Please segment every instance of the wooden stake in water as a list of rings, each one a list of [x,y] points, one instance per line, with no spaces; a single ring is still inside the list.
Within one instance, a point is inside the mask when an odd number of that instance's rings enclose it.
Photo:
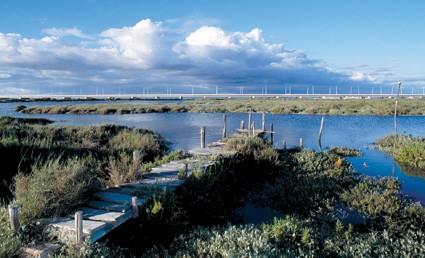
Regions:
[[[76,243],[77,245],[81,244],[83,241],[83,221],[82,223],[83,217],[83,212],[81,211],[77,211],[74,218],[75,220],[75,225]]]
[[[205,127],[201,127],[200,132],[200,138],[201,148],[205,148],[205,133],[206,129]]]
[[[251,132],[252,136],[255,136],[255,122],[253,121],[250,123],[252,124],[251,127]]]
[[[270,123],[270,133],[269,131],[270,137],[270,144],[273,145],[273,138],[274,130],[273,132],[274,127],[273,129],[273,123]]]
[[[265,112],[262,112],[262,128],[261,128],[263,132],[264,132],[266,128],[265,127]]]
[[[300,149],[303,149],[304,145],[303,147],[303,138],[300,138],[299,141],[299,145]]]
[[[318,142],[320,150],[321,151],[322,151],[322,147],[321,140],[323,130],[324,122],[324,116],[322,116],[321,119],[320,127],[318,135]]]
[[[401,83],[402,82],[398,81],[397,86],[398,86],[397,90],[397,94],[395,100],[394,118],[394,126],[395,134],[397,137],[398,132],[397,123],[397,112],[398,104],[398,100],[400,93],[401,87]]]
[[[132,212],[132,216],[133,218],[137,218],[139,216],[139,212],[137,202],[138,204],[138,200],[137,196],[132,196],[131,202]]]
[[[10,225],[11,229],[14,234],[18,233],[20,227],[19,218],[19,208],[15,206],[9,205],[8,208],[9,217],[10,221]]]
[[[136,151],[133,151],[133,161],[135,164],[139,164],[141,160],[140,153],[138,150],[134,150]]]
[[[224,140],[227,136],[227,115],[225,114],[223,114],[223,128],[222,137]]]
[[[243,130],[245,126],[244,124],[244,120],[241,120],[240,125],[240,129]]]
[[[251,127],[252,119],[252,110],[250,109],[248,113],[248,129],[252,128]]]

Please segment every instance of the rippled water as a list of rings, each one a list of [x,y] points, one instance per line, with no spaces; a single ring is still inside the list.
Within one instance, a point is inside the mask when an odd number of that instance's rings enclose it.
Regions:
[[[350,159],[357,170],[365,174],[375,176],[396,176],[402,183],[402,192],[425,204],[425,178],[408,174],[399,167],[389,155],[373,149],[371,144],[379,138],[392,133],[393,127],[393,117],[389,116],[325,116],[325,127],[322,138],[322,147],[337,146],[344,146],[358,148],[362,151],[363,156]],[[22,116],[29,117],[43,117],[56,121],[55,124],[68,125],[94,125],[111,123],[149,129],[159,133],[172,143],[172,147],[187,150],[199,147],[199,130],[200,126],[206,126],[207,142],[216,141],[221,137],[222,123],[222,114],[216,113],[162,113],[122,115],[25,115],[14,112],[15,107],[22,104],[27,106],[34,105],[54,105],[59,103],[53,102],[39,102],[35,103],[0,103],[0,115]],[[310,115],[267,115],[267,124],[274,123],[275,145],[280,148],[285,140],[288,146],[297,145],[301,136],[304,140],[304,145],[309,148],[317,149],[317,135],[320,123],[320,116]],[[425,136],[425,116],[403,116],[398,119],[399,132],[409,134]],[[228,129],[230,133],[239,126],[241,120],[247,120],[248,116],[244,113],[229,113],[228,118]],[[257,114],[253,116],[257,128],[261,123],[261,116]],[[73,102],[65,103],[61,102],[60,105],[90,104],[86,102]],[[134,103],[153,103],[144,101],[131,102]]]

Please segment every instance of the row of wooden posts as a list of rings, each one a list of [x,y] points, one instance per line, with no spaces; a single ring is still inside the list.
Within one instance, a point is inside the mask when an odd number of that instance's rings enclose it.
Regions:
[[[255,123],[252,119],[252,111],[248,111],[248,134],[255,136]],[[206,148],[206,127],[204,126],[200,128],[200,144],[201,148]],[[322,115],[321,119],[319,131],[317,140],[320,150],[322,149],[321,139],[324,127],[324,118]],[[225,139],[227,136],[227,115],[223,113],[223,120],[222,139]],[[261,133],[267,133],[266,129],[266,125],[265,112],[262,112],[262,121]],[[270,143],[273,144],[273,140],[274,130],[273,123],[270,123],[269,136],[270,134]],[[245,121],[241,120],[239,129],[245,130]],[[299,147],[303,149],[303,140],[301,137],[299,140]],[[286,140],[283,144],[284,149],[286,149]]]

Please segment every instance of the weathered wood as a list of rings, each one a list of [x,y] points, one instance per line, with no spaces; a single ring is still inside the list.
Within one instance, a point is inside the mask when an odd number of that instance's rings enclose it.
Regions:
[[[129,204],[120,204],[102,201],[90,201],[86,204],[90,207],[94,208],[108,211],[125,212],[131,208],[131,205]]]
[[[200,132],[200,144],[202,149],[204,149],[206,145],[205,144],[205,132],[206,134],[205,129],[206,131],[205,127],[201,127]]]
[[[248,129],[250,130],[251,129],[252,117],[252,110],[250,109],[248,113]]]
[[[396,137],[398,133],[397,120],[397,112],[398,104],[398,100],[400,93],[401,87],[401,83],[402,82],[398,81],[397,86],[397,94],[395,100],[394,117],[394,129]]]
[[[8,211],[9,215],[10,225],[11,229],[14,234],[17,234],[20,228],[19,217],[19,207],[11,205],[8,206]]]
[[[95,197],[100,200],[106,202],[121,204],[131,204],[132,202],[132,195],[124,194],[120,193],[116,193],[105,191],[101,191],[96,193],[95,192]],[[144,200],[143,199],[139,199],[138,201],[138,205],[140,206],[144,204]]]
[[[225,114],[223,114],[223,126],[222,137],[224,140],[227,136],[227,115]]]
[[[264,131],[265,131],[266,128],[264,127],[266,127],[265,122],[266,121],[265,118],[266,114],[265,116],[265,112],[262,112],[262,125],[261,130]]]
[[[255,136],[255,123],[256,122],[252,121],[251,126],[251,136]]]
[[[274,133],[273,128],[274,130],[273,125],[273,123],[270,123],[270,133],[269,131],[270,135],[269,133],[270,137],[270,144],[273,145],[273,139],[274,141],[273,137]]]
[[[300,138],[299,141],[299,148],[302,149],[304,148],[303,138]]]
[[[245,120],[241,120],[240,125],[240,129],[243,130],[245,128],[244,121]]]
[[[141,156],[139,151],[138,150],[134,150],[136,151],[133,151],[133,161],[135,164],[139,164],[141,161]]]
[[[75,233],[76,237],[75,242],[77,245],[81,244],[83,241],[83,222],[82,224],[83,216],[83,212],[81,211],[77,211],[75,214],[74,218],[75,222]]]
[[[323,117],[322,115],[321,120],[318,136],[318,144],[321,151],[322,151],[322,146],[321,139],[323,130],[324,122],[324,115]]]
[[[137,196],[133,196],[132,199],[131,203],[132,209],[132,216],[133,218],[137,218],[139,215],[138,203],[138,199]]]

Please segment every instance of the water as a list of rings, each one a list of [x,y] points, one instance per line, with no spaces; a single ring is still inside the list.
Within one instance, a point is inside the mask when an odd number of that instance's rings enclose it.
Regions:
[[[326,116],[322,142],[323,147],[336,146],[343,146],[361,149],[363,154],[361,157],[349,158],[356,170],[367,175],[376,176],[395,176],[401,181],[403,193],[422,203],[425,203],[425,178],[408,174],[399,167],[390,156],[373,148],[372,143],[383,136],[393,133],[393,117],[389,116]],[[199,147],[200,126],[206,126],[207,143],[220,139],[222,131],[222,114],[216,113],[163,113],[120,115],[27,115],[14,112],[15,107],[22,104],[28,106],[39,105],[90,104],[84,101],[65,103],[61,102],[13,103],[0,103],[0,115],[27,117],[42,117],[56,121],[56,125],[85,125],[116,124],[149,129],[159,133],[172,143],[172,148],[188,150]],[[318,149],[317,142],[317,135],[320,124],[320,116],[312,115],[267,115],[267,123],[273,122],[275,133],[274,139],[276,147],[282,147],[285,139],[288,147],[298,145],[300,136],[304,139],[304,145],[309,148]],[[425,116],[403,116],[398,119],[399,132],[406,134],[425,136]],[[241,120],[247,121],[248,115],[244,113],[229,113],[228,118],[228,129],[229,133],[239,126]],[[261,115],[255,114],[253,118],[257,127],[261,125]],[[130,103],[149,104],[153,101],[136,101]]]

